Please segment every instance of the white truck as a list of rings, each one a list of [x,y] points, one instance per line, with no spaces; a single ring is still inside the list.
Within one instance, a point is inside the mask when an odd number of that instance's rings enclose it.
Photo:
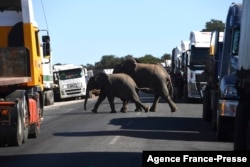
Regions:
[[[53,66],[54,72],[53,71],[54,84],[57,85],[54,89],[55,99],[57,101],[65,99],[74,98],[81,98],[85,96],[86,94],[87,81],[87,77],[88,73],[87,74],[87,69],[80,65],[66,64],[58,64]]]
[[[190,99],[200,99],[202,95],[201,92],[202,87],[206,85],[206,81],[204,75],[203,76],[205,65],[206,59],[209,52],[210,44],[211,32],[209,32],[191,31],[190,36],[189,50],[186,53],[186,64],[185,62],[186,69],[184,73],[185,82],[184,87],[184,95],[187,100]]]
[[[54,86],[53,77],[52,60],[52,55],[50,59],[49,59],[45,57],[42,58],[42,62],[43,76],[44,95],[44,100],[45,100],[44,104],[48,106],[49,105],[53,105],[54,103],[54,90],[53,92]]]

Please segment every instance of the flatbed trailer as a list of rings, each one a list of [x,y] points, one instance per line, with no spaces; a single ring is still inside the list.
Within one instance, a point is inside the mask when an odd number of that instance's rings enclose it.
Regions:
[[[1,10],[0,15],[0,65],[0,146],[19,146],[26,142],[28,138],[37,138],[40,133],[41,124],[43,120],[43,111],[45,103],[44,71],[43,70],[43,60],[45,59],[50,63],[50,38],[48,34],[41,36],[40,35],[41,30],[39,30],[38,26],[34,19],[32,3],[32,0],[18,0],[4,1],[0,0],[0,7]]]
[[[3,86],[12,85],[26,83],[31,81],[31,77],[0,77],[0,86]]]

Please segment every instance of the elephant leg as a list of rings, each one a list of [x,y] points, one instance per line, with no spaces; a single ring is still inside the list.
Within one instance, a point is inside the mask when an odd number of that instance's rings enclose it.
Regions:
[[[99,95],[99,97],[94,107],[94,109],[92,109],[92,112],[97,113],[97,110],[102,101],[106,98],[106,95],[102,93]]]
[[[111,112],[109,113],[116,113],[114,102],[114,96],[108,96],[108,100],[111,108]]]
[[[149,107],[146,106],[142,104],[142,102],[140,100],[139,96],[135,96],[137,95],[133,96],[132,100],[135,104],[137,106],[140,108],[143,108],[145,112],[148,112],[149,111]]]
[[[136,109],[134,111],[139,112],[143,111],[142,110],[141,106],[136,103],[135,102]]]
[[[149,111],[149,107],[146,106],[141,103],[140,101],[136,100],[134,101],[136,105],[140,106],[141,109],[142,107],[144,111],[147,112]]]
[[[136,103],[135,102],[136,109],[134,111],[139,112],[143,111],[142,110],[141,106]],[[139,98],[139,90],[137,89],[136,88],[136,92]]]
[[[126,113],[128,108],[127,106],[128,104],[128,100],[121,100],[123,101],[123,105],[120,111],[121,112]]]
[[[160,96],[155,94],[154,102],[153,103],[150,109],[151,112],[155,112],[156,111],[157,103],[159,102]]]
[[[167,93],[163,95],[165,96],[164,97],[168,103],[171,109],[171,112],[175,112],[177,110],[177,106],[176,105],[173,101],[169,94]]]

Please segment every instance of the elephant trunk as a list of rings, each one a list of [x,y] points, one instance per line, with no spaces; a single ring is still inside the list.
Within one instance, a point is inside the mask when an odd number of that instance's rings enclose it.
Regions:
[[[87,88],[89,87],[87,87],[85,99],[84,104],[84,110],[86,110],[87,101],[89,97],[90,90]]]

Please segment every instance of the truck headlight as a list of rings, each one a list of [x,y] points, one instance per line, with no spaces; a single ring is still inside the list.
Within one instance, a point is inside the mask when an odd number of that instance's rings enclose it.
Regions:
[[[77,82],[77,87],[80,87],[78,88],[82,87],[82,83],[80,81],[78,84]]]
[[[238,104],[238,101],[234,100],[219,100],[219,114],[220,116],[224,116],[235,117]]]

